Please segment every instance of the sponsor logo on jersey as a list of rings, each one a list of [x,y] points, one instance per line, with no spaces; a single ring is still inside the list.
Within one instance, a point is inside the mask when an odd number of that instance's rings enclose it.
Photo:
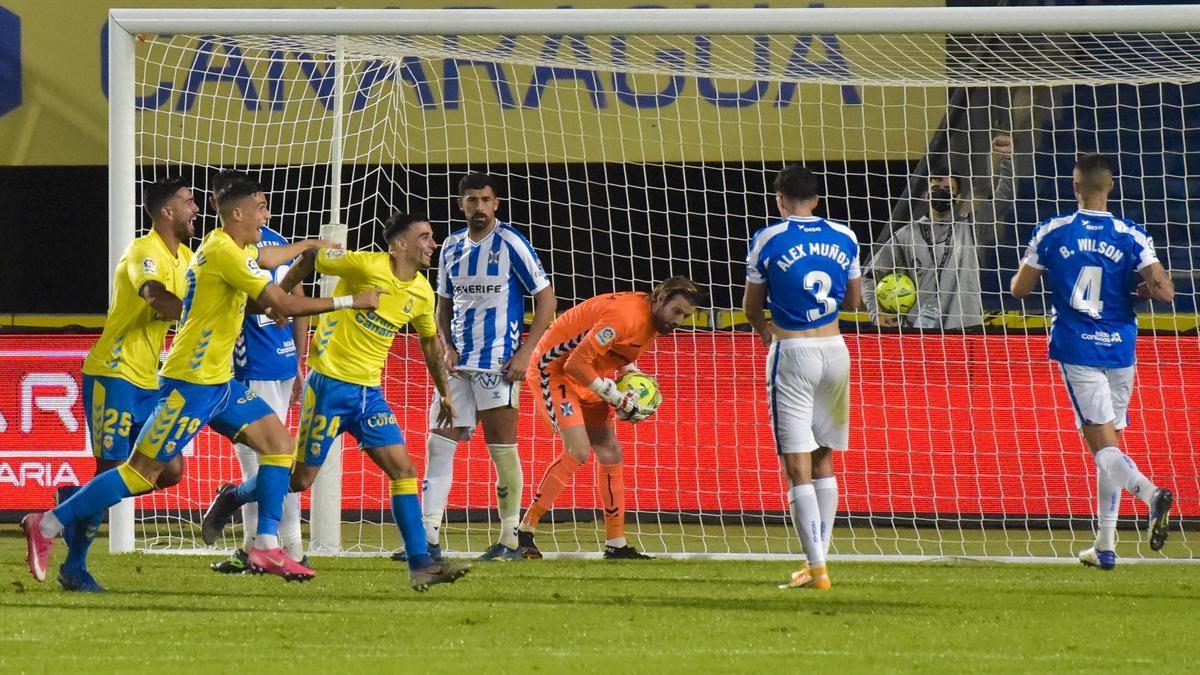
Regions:
[[[340,258],[345,255],[345,249],[329,248],[324,248],[323,251],[323,255],[325,259],[330,260]]]
[[[247,269],[255,276],[266,276],[270,274],[260,267],[255,259],[248,259],[246,261]]]
[[[1097,331],[1092,333],[1084,333],[1080,335],[1081,339],[1102,344],[1118,344],[1123,342],[1121,335],[1116,332]]]
[[[606,346],[616,338],[616,330],[612,327],[604,327],[596,333],[595,338],[597,342],[600,346]]]
[[[482,295],[493,295],[501,293],[503,289],[500,284],[472,284],[468,285],[455,286],[454,291],[455,295],[465,294]]]
[[[152,258],[145,258],[142,262],[142,268],[144,273],[148,275],[157,275],[158,271],[157,262]]]

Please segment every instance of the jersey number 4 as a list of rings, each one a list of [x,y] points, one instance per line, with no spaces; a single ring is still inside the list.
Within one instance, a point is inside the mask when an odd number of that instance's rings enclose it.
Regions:
[[[836,300],[828,297],[833,285],[831,277],[825,271],[813,270],[803,277],[803,287],[810,292],[820,307],[808,310],[806,316],[808,322],[814,322],[837,310]]]
[[[1104,304],[1101,298],[1102,275],[1103,269],[1098,266],[1085,266],[1080,271],[1074,285],[1071,297],[1071,307],[1096,319],[1100,319]]]

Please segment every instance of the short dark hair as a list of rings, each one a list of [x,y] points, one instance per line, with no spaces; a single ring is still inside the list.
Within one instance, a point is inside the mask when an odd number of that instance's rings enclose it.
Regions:
[[[209,182],[209,187],[210,193],[214,201],[217,199],[217,195],[224,189],[232,183],[239,180],[254,180],[246,173],[238,170],[230,169],[222,169],[210,177]]]
[[[408,231],[413,224],[420,222],[428,222],[428,218],[420,214],[408,214],[399,212],[395,212],[387,218],[384,224],[384,235],[385,241],[390,245],[395,238],[402,235]]]
[[[773,184],[775,192],[790,200],[799,201],[806,201],[819,196],[820,184],[820,177],[805,166],[797,164],[787,166],[779,172]]]
[[[260,184],[247,176],[239,176],[228,179],[215,194],[215,198],[219,210],[223,212],[231,207],[233,203],[250,196],[264,191]]]
[[[670,301],[673,297],[682,296],[694,305],[699,305],[706,296],[705,292],[694,282],[686,277],[677,275],[668,278],[656,286],[651,293],[652,300]]]
[[[487,187],[491,188],[494,194],[498,197],[502,196],[502,187],[498,179],[486,173],[480,172],[471,172],[465,176],[459,181],[458,188],[458,194],[461,196],[465,195],[469,190],[483,189]]]
[[[190,187],[189,183],[183,178],[179,176],[171,176],[158,179],[146,185],[142,193],[144,207],[152,218],[166,205],[167,201],[177,193],[180,189]]]
[[[1114,172],[1112,161],[1108,156],[1097,153],[1090,153],[1082,156],[1078,159],[1075,168],[1079,173],[1081,179],[1080,183],[1082,191],[1090,193],[1109,192],[1112,188]]]

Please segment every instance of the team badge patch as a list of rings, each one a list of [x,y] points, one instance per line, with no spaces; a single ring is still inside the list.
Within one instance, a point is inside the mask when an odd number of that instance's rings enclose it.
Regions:
[[[568,401],[560,402],[561,415],[564,417],[568,417],[574,415],[573,403]]]
[[[615,339],[616,335],[615,329],[611,327],[605,327],[598,331],[594,337],[600,346],[606,346]]]
[[[260,268],[256,260],[252,259],[247,259],[246,264],[248,269],[253,275],[258,276],[263,276],[270,274],[261,268]]]
[[[142,268],[144,273],[148,275],[157,275],[158,271],[157,264],[155,260],[151,258],[147,258],[142,261]]]
[[[495,265],[499,264],[500,256],[500,251],[493,251],[488,253],[488,265]]]
[[[341,258],[345,255],[345,249],[325,248],[322,252],[325,259],[330,260]]]
[[[413,298],[410,296],[408,300],[403,309],[404,314],[411,313],[413,309]]]

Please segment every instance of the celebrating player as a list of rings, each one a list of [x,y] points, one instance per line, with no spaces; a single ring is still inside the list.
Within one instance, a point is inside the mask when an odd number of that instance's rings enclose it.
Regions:
[[[345,309],[322,317],[312,338],[295,452],[297,463],[291,482],[291,491],[305,491],[315,479],[335,438],[347,431],[358,440],[362,449],[390,480],[392,515],[405,543],[412,587],[420,592],[435,584],[451,583],[468,572],[470,566],[432,560],[427,551],[415,472],[395,417],[383,396],[381,385],[382,370],[396,334],[409,322],[416,329],[427,368],[440,395],[439,423],[446,424],[455,414],[448,392],[434,317],[434,292],[421,271],[428,267],[437,246],[429,222],[423,217],[397,213],[388,218],[384,229],[390,252],[328,250],[303,256],[284,279],[284,289],[309,275],[312,270],[340,277],[335,293],[340,304],[347,308],[350,294],[368,287],[385,290],[376,310]],[[238,507],[261,496],[262,473],[238,486],[224,485],[202,520],[204,540],[213,543]]]
[[[305,348],[309,325],[308,316],[295,317],[280,326],[255,303],[250,301],[241,332],[234,347],[234,377],[266,402],[286,425],[289,407],[299,402],[303,380],[299,375],[299,352]],[[305,563],[301,535],[299,493],[289,493],[285,497],[279,529],[280,544],[294,560]],[[244,537],[242,545],[227,558],[209,565],[217,573],[242,573],[248,571],[248,552],[253,544],[257,519],[257,503],[250,503],[243,508]],[[248,479],[258,472],[258,455],[251,447],[239,443],[234,446],[244,479]],[[242,172],[228,170],[217,173],[212,180],[210,202],[216,207],[215,195],[233,180],[250,178]],[[287,240],[265,223],[261,228],[257,247],[287,245]],[[272,270],[272,280],[280,285],[291,266],[289,261]],[[304,296],[303,284],[298,284],[288,292]]]
[[[848,447],[849,382],[850,358],[838,326],[838,306],[853,310],[862,299],[862,284],[856,235],[848,226],[813,215],[819,201],[820,178],[802,165],[785,166],[775,179],[776,203],[783,220],[758,230],[751,241],[743,303],[745,314],[768,349],[767,377],[769,410],[777,449],[789,487],[788,498],[791,515],[806,556],[806,565],[781,587],[829,590],[831,582],[825,562],[837,505],[837,487],[831,451]],[[765,304],[772,310],[770,324],[763,313]]]
[[[532,350],[552,320],[557,302],[552,286],[533,248],[517,230],[495,217],[500,204],[498,181],[486,174],[472,172],[459,182],[459,204],[468,222],[468,227],[452,234],[443,244],[438,271],[437,323],[441,335],[446,336],[445,351],[450,390],[456,414],[450,425],[442,426],[438,421],[441,399],[436,393],[431,406],[426,462],[423,515],[429,550],[434,559],[440,559],[439,531],[453,477],[453,461],[458,442],[469,440],[478,421],[482,423],[486,443],[497,473],[496,492],[501,525],[500,539],[479,558],[483,560],[521,560],[516,531],[522,502],[523,476],[516,443],[517,411],[520,380],[524,379]],[[535,310],[528,338],[521,344],[525,294],[533,294]]]
[[[1122,487],[1147,504],[1150,512],[1150,549],[1161,550],[1168,536],[1169,513],[1174,499],[1171,490],[1155,486],[1119,448],[1119,432],[1128,425],[1127,412],[1135,374],[1135,341],[1138,334],[1133,296],[1173,303],[1174,286],[1155,253],[1151,237],[1135,222],[1113,216],[1108,210],[1108,197],[1113,187],[1113,171],[1109,159],[1096,153],[1079,158],[1072,177],[1079,208],[1075,213],[1050,218],[1038,226],[1010,288],[1015,298],[1027,298],[1044,275],[1054,318],[1050,333],[1049,358],[1058,362],[1080,430],[1097,466],[1099,529],[1093,546],[1079,553],[1080,562],[1109,571],[1116,566],[1115,533]],[[1135,271],[1144,280],[1135,286]]]
[[[101,336],[86,358],[82,371],[83,400],[98,476],[128,459],[130,448],[153,409],[157,396],[157,373],[161,349],[170,325],[179,319],[186,282],[185,275],[193,254],[184,243],[194,234],[194,220],[198,212],[191,189],[183,179],[171,177],[152,182],[143,190],[143,204],[152,219],[152,231],[132,242],[119,261],[114,276],[112,301]],[[70,551],[59,571],[58,580],[64,590],[94,592],[104,591],[86,568],[87,553],[105,514],[100,510],[74,522],[62,532]],[[181,464],[176,461],[160,479],[165,486],[179,480]],[[60,503],[80,489],[73,486],[59,489]]]
[[[542,558],[533,538],[537,525],[573,475],[586,462],[590,450],[595,451],[599,463],[601,500],[604,510],[606,541],[604,559],[649,559],[628,543],[624,534],[624,495],[621,447],[614,432],[611,405],[620,419],[638,423],[650,414],[638,405],[636,389],[621,392],[609,375],[615,370],[637,370],[633,363],[661,335],[668,335],[693,313],[704,295],[696,284],[679,275],[663,281],[649,295],[639,292],[614,293],[589,299],[558,317],[537,343],[527,373],[527,385],[536,398],[538,415],[560,434],[565,449],[547,471],[518,529],[519,547],[524,558]]]
[[[27,538],[28,564],[36,580],[44,580],[54,537],[68,527],[92,517],[124,498],[161,489],[174,483],[181,451],[205,424],[231,439],[240,441],[260,452],[258,533],[248,560],[253,568],[292,580],[305,580],[314,576],[311,570],[293,561],[279,545],[277,531],[292,461],[293,441],[277,416],[263,401],[231,377],[233,346],[242,322],[248,295],[283,317],[318,313],[349,306],[372,308],[378,305],[379,291],[375,289],[351,298],[311,299],[285,294],[263,268],[271,269],[304,251],[330,244],[313,239],[285,246],[256,249],[260,228],[271,216],[262,187],[243,179],[229,184],[218,197],[222,226],[206,236],[189,267],[178,332],[160,372],[160,382],[157,405],[135,441],[133,453],[125,463],[98,476],[53,511],[26,515],[21,524]]]

